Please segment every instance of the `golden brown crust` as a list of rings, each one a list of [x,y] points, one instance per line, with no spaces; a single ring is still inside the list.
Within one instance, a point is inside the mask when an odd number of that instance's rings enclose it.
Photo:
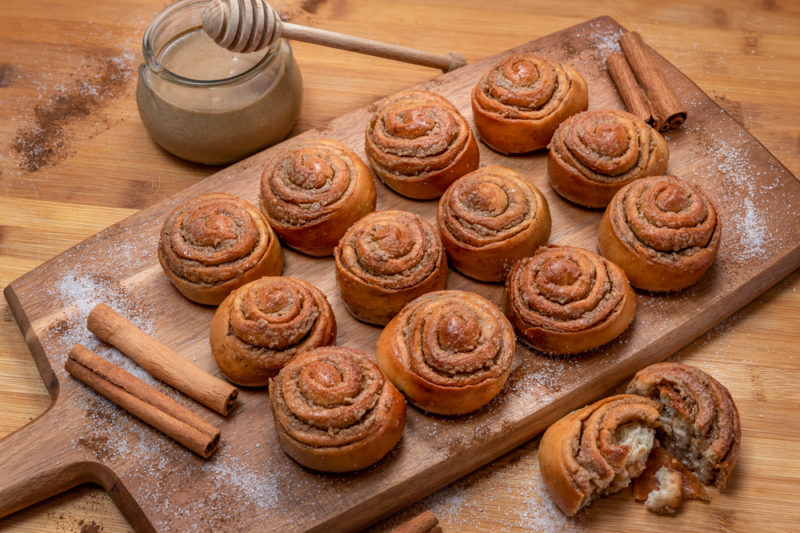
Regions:
[[[345,472],[363,469],[380,460],[399,442],[405,425],[406,411],[405,399],[366,354],[347,347],[323,347],[300,354],[285,366],[269,385],[270,400],[276,431],[284,451],[302,465],[315,470],[331,472]]]
[[[387,376],[408,398],[410,402],[423,410],[439,414],[452,415],[468,413],[482,407],[498,394],[508,379],[515,350],[515,339],[513,328],[497,306],[477,294],[455,290],[445,290],[425,294],[406,305],[381,332],[376,349],[377,362]]]
[[[669,150],[663,137],[654,129],[632,114],[619,110],[593,110],[574,115],[561,124],[550,142],[548,158],[548,176],[555,191],[568,200],[587,207],[599,208],[605,206],[619,189],[634,180],[648,176],[663,174],[667,169]]]
[[[278,275],[282,272],[283,260],[280,245],[276,236],[267,221],[257,208],[245,200],[223,193],[211,193],[198,196],[176,207],[166,218],[161,230],[158,251],[159,261],[168,278],[185,297],[198,303],[217,306],[232,290],[266,275]]]
[[[624,269],[633,286],[650,291],[673,291],[682,289],[696,283],[712,265],[718,253],[721,236],[721,225],[716,207],[700,188],[674,176],[655,176],[632,182],[616,194],[603,215],[598,233],[600,253]]]
[[[217,309],[211,323],[210,336],[211,351],[222,372],[230,381],[243,386],[266,386],[271,378],[297,354],[322,346],[333,344],[336,338],[336,321],[332,310],[324,294],[318,289],[303,280],[287,277],[264,277],[239,288],[230,294]]]
[[[365,136],[365,149],[367,157],[375,173],[388,187],[405,196],[416,199],[427,199],[438,198],[454,180],[479,166],[479,149],[470,125],[450,102],[440,95],[427,91],[409,90],[390,97],[375,114],[367,125]]]
[[[529,53],[519,53],[503,60],[486,73],[471,92],[471,102],[475,124],[482,141],[496,151],[504,154],[525,153],[546,147],[559,124],[572,115],[588,108],[588,90],[584,78],[568,65]]]
[[[636,439],[623,443],[620,432],[622,428],[636,426],[651,432],[650,446],[652,446],[652,431],[658,419],[660,405],[655,401],[635,395],[617,395],[605,398],[567,415],[553,424],[545,431],[539,446],[538,457],[543,480],[554,501],[565,514],[572,516],[600,495],[615,492],[623,487],[643,470],[650,448],[635,450]],[[634,452],[641,456],[637,459],[632,456]]]
[[[414,213],[396,210],[388,210],[368,214],[352,226],[342,238],[335,250],[336,277],[342,298],[350,312],[358,319],[370,323],[384,325],[410,301],[427,292],[444,289],[448,271],[445,255],[438,233],[432,225]]]
[[[542,245],[546,244],[550,234],[551,222],[549,207],[546,200],[539,190],[524,177],[515,171],[505,167],[491,166],[478,169],[460,178],[450,186],[440,200],[437,215],[438,226],[450,265],[466,275],[481,281],[497,282],[504,281],[512,265],[519,259],[532,255]]]
[[[645,501],[647,509],[657,513],[667,514],[674,513],[684,499],[698,499],[704,501],[710,501],[707,492],[699,478],[673,455],[657,444],[652,450],[648,459],[645,470],[634,481],[632,486],[634,497],[637,501]],[[673,482],[664,484],[664,480]]]
[[[260,207],[275,231],[286,245],[313,256],[324,256],[331,255],[340,238],[353,223],[375,209],[376,193],[371,172],[364,162],[354,152],[344,145],[331,139],[316,139],[281,152],[266,165],[261,178]]]
[[[636,297],[622,269],[594,253],[580,248],[550,245],[542,248],[533,256],[518,261],[509,274],[505,285],[504,310],[519,337],[535,349],[547,353],[558,355],[578,353],[596,348],[611,341],[623,332],[633,320],[636,308]]]
[[[663,404],[661,420],[662,435],[661,440],[666,449],[675,455],[706,484],[712,483],[719,488],[724,488],[737,461],[741,442],[741,428],[738,410],[728,390],[716,380],[698,368],[674,362],[665,362],[648,366],[637,373],[627,387],[628,392],[648,397]],[[685,438],[691,443],[685,447]]]

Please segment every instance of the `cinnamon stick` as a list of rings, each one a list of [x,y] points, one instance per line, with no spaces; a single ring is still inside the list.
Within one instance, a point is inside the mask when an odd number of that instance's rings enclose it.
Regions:
[[[646,95],[638,83],[627,61],[623,55],[619,53],[611,53],[607,58],[606,63],[608,71],[628,111],[652,126],[655,122],[650,108],[650,103]]]
[[[101,339],[116,347],[152,375],[224,416],[230,413],[239,390],[227,382],[206,372],[185,359],[175,351],[145,333],[105,304],[98,304],[92,309],[87,320],[87,328]]]
[[[644,42],[639,32],[627,32],[620,37],[619,44],[638,82],[644,90],[650,102],[656,129],[663,131],[680,126],[686,120],[687,116],[685,109],[672,88],[666,80],[663,73],[656,63],[654,54]]]
[[[392,533],[441,533],[442,529],[436,516],[429,510],[427,510],[422,513],[405,522],[393,530]]]
[[[166,434],[195,453],[205,458],[210,457],[218,447],[221,433],[218,428],[198,415],[190,411],[156,389],[148,385],[126,371],[94,353],[78,343],[70,352],[64,367],[70,374],[130,413]]]

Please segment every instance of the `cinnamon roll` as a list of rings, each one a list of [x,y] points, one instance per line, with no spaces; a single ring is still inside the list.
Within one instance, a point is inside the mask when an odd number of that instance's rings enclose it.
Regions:
[[[276,156],[266,166],[261,177],[261,209],[278,235],[286,245],[312,256],[329,256],[341,237],[350,225],[375,208],[376,194],[371,172],[364,162],[354,152],[344,145],[331,139],[317,139],[284,151]]]
[[[175,208],[164,221],[160,235],[158,255],[161,266],[170,280],[185,297],[198,303],[216,306],[233,290],[249,282],[266,275],[280,275],[283,263],[280,245],[272,229],[259,210],[245,200],[223,193],[211,193],[198,196]]]
[[[704,501],[709,501],[709,496],[703,484],[693,472],[680,462],[676,457],[659,445],[655,445],[649,455],[645,470],[634,481],[632,486],[634,497],[637,501],[643,501],[647,509],[653,512],[661,514],[673,514],[684,500],[697,499]]]
[[[211,351],[221,371],[231,381],[242,386],[266,386],[271,378],[297,354],[322,346],[333,344],[336,338],[336,321],[332,310],[324,294],[317,288],[304,281],[288,277],[264,277],[247,284],[232,292],[217,309],[211,323],[210,338]]]
[[[439,414],[451,415],[468,413],[482,407],[498,394],[508,379],[515,349],[515,337],[512,326],[496,305],[477,294],[458,290],[444,290],[426,294],[410,302],[389,322],[380,335],[376,350],[377,362],[387,376],[407,397],[410,402],[423,410]]]
[[[472,90],[471,101],[475,124],[482,141],[496,151],[504,154],[525,153],[546,147],[559,124],[572,115],[588,108],[588,91],[586,83],[582,76],[570,66],[551,59],[524,52],[507,57],[487,72]]]
[[[547,243],[551,227],[549,207],[545,198],[537,188],[516,171],[501,166],[492,166],[479,169],[464,176],[451,185],[440,200],[437,217],[440,232],[450,265],[466,275],[478,280],[492,282],[504,281],[511,267],[516,260],[532,255],[542,245]]]
[[[429,91],[411,90],[399,93],[385,102],[368,123],[366,130],[365,152],[375,173],[388,187],[405,196],[416,199],[427,199],[438,198],[451,183],[459,177],[477,168],[479,164],[479,150],[470,126],[456,108],[445,98]]]
[[[715,206],[699,187],[674,176],[656,176],[633,182],[619,191],[614,197],[602,217],[599,229],[599,249],[602,255],[622,267],[633,286],[650,291],[673,291],[682,289],[696,283],[711,266],[718,253],[721,236],[721,223]]]
[[[565,514],[570,517],[602,495],[614,493],[626,487],[644,470],[648,456],[654,445],[660,406],[658,402],[637,395],[616,395],[603,399],[569,414],[556,422],[546,430],[539,445],[538,458],[543,481],[554,501]]]
[[[739,413],[729,391],[715,379],[698,368],[674,362],[665,362],[648,366],[637,373],[627,387],[627,392],[650,398],[662,405],[659,421],[659,438],[663,447],[677,458],[706,484],[713,484],[718,488],[725,488],[737,460],[740,448],[741,436]]]
[[[269,390],[271,407],[279,440],[285,452],[302,465],[315,470],[330,472],[345,472],[363,469],[379,461],[399,442],[405,425],[406,405],[404,397],[366,354],[347,347],[324,347],[302,353],[289,362],[270,383]]]
[[[580,248],[551,245],[541,248],[534,256],[518,261],[509,273],[505,288],[505,311],[520,338],[539,351],[556,355],[573,354],[593,349],[609,342],[622,333],[633,320],[636,308],[636,297],[622,269],[597,254]]]
[[[563,122],[555,133],[549,146],[548,163],[548,175],[554,190],[565,199],[587,207],[597,208],[604,207],[618,190],[632,181],[643,177],[662,174],[666,171],[669,155],[669,150],[665,141],[659,133],[636,116],[621,110],[594,110],[580,113]]]
[[[384,325],[408,302],[425,293],[445,288],[447,274],[447,265],[444,251],[438,234],[433,226],[418,215],[405,211],[390,210],[371,213],[354,224],[341,239],[335,250],[336,278],[344,302],[351,313],[360,320],[370,323]]]

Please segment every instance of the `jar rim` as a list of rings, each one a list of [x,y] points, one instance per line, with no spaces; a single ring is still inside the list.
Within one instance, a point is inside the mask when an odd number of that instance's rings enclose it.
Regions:
[[[169,81],[193,87],[201,87],[220,86],[237,83],[247,80],[262,70],[274,60],[277,55],[278,48],[283,41],[282,37],[277,39],[266,48],[264,55],[259,61],[247,70],[230,77],[210,80],[200,80],[183,76],[171,71],[159,62],[153,46],[156,31],[169,20],[179,14],[193,9],[204,8],[212,0],[180,0],[163,9],[154,17],[145,30],[142,42],[142,51],[145,63],[150,71]],[[189,25],[175,36],[183,34],[202,28],[202,24]]]

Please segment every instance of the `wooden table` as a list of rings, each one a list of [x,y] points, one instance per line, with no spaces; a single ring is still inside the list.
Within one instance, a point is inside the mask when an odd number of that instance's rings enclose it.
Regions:
[[[152,0],[56,1],[33,0],[0,4],[0,283],[3,287],[22,274],[100,230],[218,170],[182,162],[160,150],[147,135],[137,115],[134,92],[141,37],[147,22],[168,2]],[[674,517],[658,517],[632,502],[627,490],[598,502],[576,520],[568,521],[549,503],[539,477],[535,440],[376,526],[376,531],[386,531],[425,507],[435,511],[447,531],[597,530],[606,531],[658,529],[752,531],[766,518],[773,531],[793,530],[800,519],[796,491],[800,489],[800,417],[800,343],[796,342],[800,307],[800,271],[796,271],[748,306],[672,357],[710,372],[729,388],[741,412],[744,431],[742,455],[728,490],[713,493],[710,505],[691,501]],[[460,51],[470,62],[596,16],[609,15],[628,28],[640,31],[647,41],[745,126],[795,175],[800,174],[800,4],[789,1],[739,2],[689,1],[645,3],[629,0],[598,7],[597,2],[517,2],[465,0],[397,2],[286,0],[272,4],[294,22],[394,42],[436,52]],[[298,43],[293,46],[304,76],[306,90],[303,111],[294,133],[302,132],[385,95],[437,76],[437,71]],[[0,303],[0,436],[8,434],[42,413],[51,402],[20,331],[4,301]],[[130,527],[103,490],[86,485],[0,520],[0,531],[127,531]]]

